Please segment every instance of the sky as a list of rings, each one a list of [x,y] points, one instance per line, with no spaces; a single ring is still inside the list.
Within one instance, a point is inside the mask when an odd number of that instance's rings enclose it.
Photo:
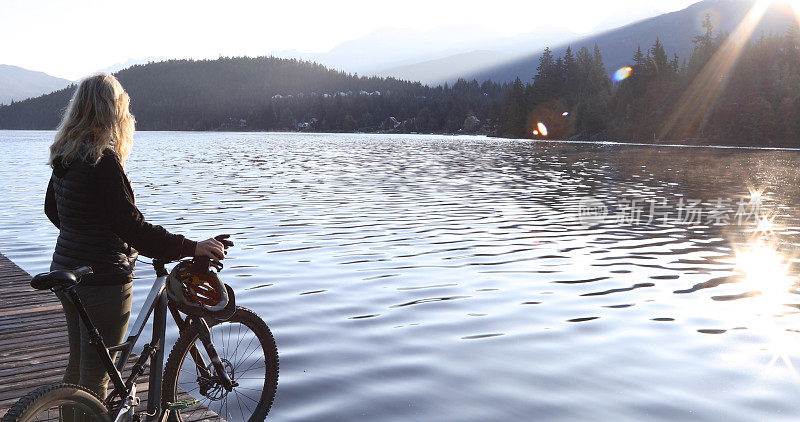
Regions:
[[[513,0],[469,1],[405,0],[401,2],[366,0],[312,1],[207,0],[138,0],[132,1],[66,0],[0,0],[0,59],[0,63],[18,66],[73,80],[120,62],[151,57],[182,58],[215,58],[219,56],[257,56],[283,50],[296,50],[304,52],[324,52],[343,42],[362,37],[380,28],[403,28],[426,30],[450,26],[480,26],[508,36],[531,32],[538,26],[563,27],[581,34],[589,33],[607,21],[622,22],[682,9],[699,0]]]

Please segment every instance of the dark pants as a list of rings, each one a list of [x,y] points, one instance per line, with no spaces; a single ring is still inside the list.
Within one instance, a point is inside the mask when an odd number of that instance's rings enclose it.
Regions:
[[[67,366],[63,381],[84,386],[95,392],[101,399],[105,399],[107,392],[107,385],[110,378],[101,362],[94,345],[89,344],[89,337],[85,324],[81,321],[75,306],[66,294],[59,292],[58,296],[62,303],[67,322],[70,352]],[[122,285],[102,286],[76,286],[76,292],[93,323],[100,333],[107,347],[120,344],[124,339],[129,319],[131,307],[132,283]],[[116,353],[111,356],[114,359]]]

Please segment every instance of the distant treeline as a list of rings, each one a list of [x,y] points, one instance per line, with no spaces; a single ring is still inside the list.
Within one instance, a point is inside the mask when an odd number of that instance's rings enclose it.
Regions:
[[[797,26],[791,26],[784,35],[761,36],[757,41],[743,45],[727,43],[728,33],[715,34],[708,16],[703,26],[707,32],[694,38],[694,50],[688,61],[682,61],[675,55],[670,57],[658,39],[646,52],[640,48],[633,54],[630,68],[619,71],[619,79],[608,79],[599,49],[590,52],[584,47],[575,54],[568,48],[564,57],[554,58],[548,48],[541,57],[537,74],[531,84],[518,80],[512,84],[500,107],[498,133],[503,136],[545,138],[542,134],[535,135],[539,121],[548,129],[546,138],[566,139],[615,140],[644,142],[711,143],[715,144],[800,147],[800,32]]]
[[[517,138],[606,140],[645,142],[673,142],[800,147],[800,30],[794,25],[783,35],[771,35],[742,46],[727,42],[728,34],[715,34],[708,16],[704,25],[705,33],[694,37],[694,50],[688,61],[668,55],[660,41],[633,53],[630,67],[618,72],[618,78],[609,79],[600,48],[567,49],[563,57],[555,57],[548,48],[541,57],[535,78],[527,83],[519,79],[509,84],[460,80],[455,84],[433,87],[392,78],[361,77],[325,68],[315,63],[270,57],[205,60],[174,60],[133,66],[116,74],[132,98],[131,106],[140,130],[284,130],[363,132],[478,133]],[[0,129],[55,129],[75,86],[54,93],[0,107]]]
[[[461,81],[450,86],[431,87],[391,78],[362,77],[328,69],[315,63],[270,57],[248,58],[238,57],[213,60],[174,60],[139,65],[120,71],[116,75],[131,97],[131,106],[139,130],[267,130],[457,132],[466,126],[469,132],[480,131],[489,114],[492,103],[503,98],[507,86],[488,82],[484,83]],[[56,127],[75,88],[74,85],[54,93],[0,107],[0,129],[52,129]]]

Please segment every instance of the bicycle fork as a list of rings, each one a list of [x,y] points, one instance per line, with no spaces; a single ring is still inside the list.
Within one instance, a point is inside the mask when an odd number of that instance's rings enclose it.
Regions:
[[[208,355],[216,372],[221,386],[229,393],[235,387],[239,384],[231,380],[215,348],[210,334],[210,330],[204,318],[200,317],[194,319],[198,332],[198,336]],[[200,363],[196,359],[195,363]]]
[[[180,331],[188,329],[189,321],[193,320],[197,326],[199,338],[212,362],[212,366],[217,373],[220,384],[226,391],[230,391],[239,384],[232,381],[229,376],[218,354],[211,338],[209,327],[204,318],[200,317],[187,317],[185,321],[175,308],[170,305],[169,310]],[[209,370],[204,358],[194,344],[189,350],[200,377],[209,380],[213,380],[214,376]]]

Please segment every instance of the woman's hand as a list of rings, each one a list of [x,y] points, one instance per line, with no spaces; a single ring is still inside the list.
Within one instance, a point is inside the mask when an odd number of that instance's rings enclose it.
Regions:
[[[223,260],[225,257],[223,244],[219,241],[213,238],[196,243],[197,244],[194,255],[196,257],[205,257],[218,260]]]

